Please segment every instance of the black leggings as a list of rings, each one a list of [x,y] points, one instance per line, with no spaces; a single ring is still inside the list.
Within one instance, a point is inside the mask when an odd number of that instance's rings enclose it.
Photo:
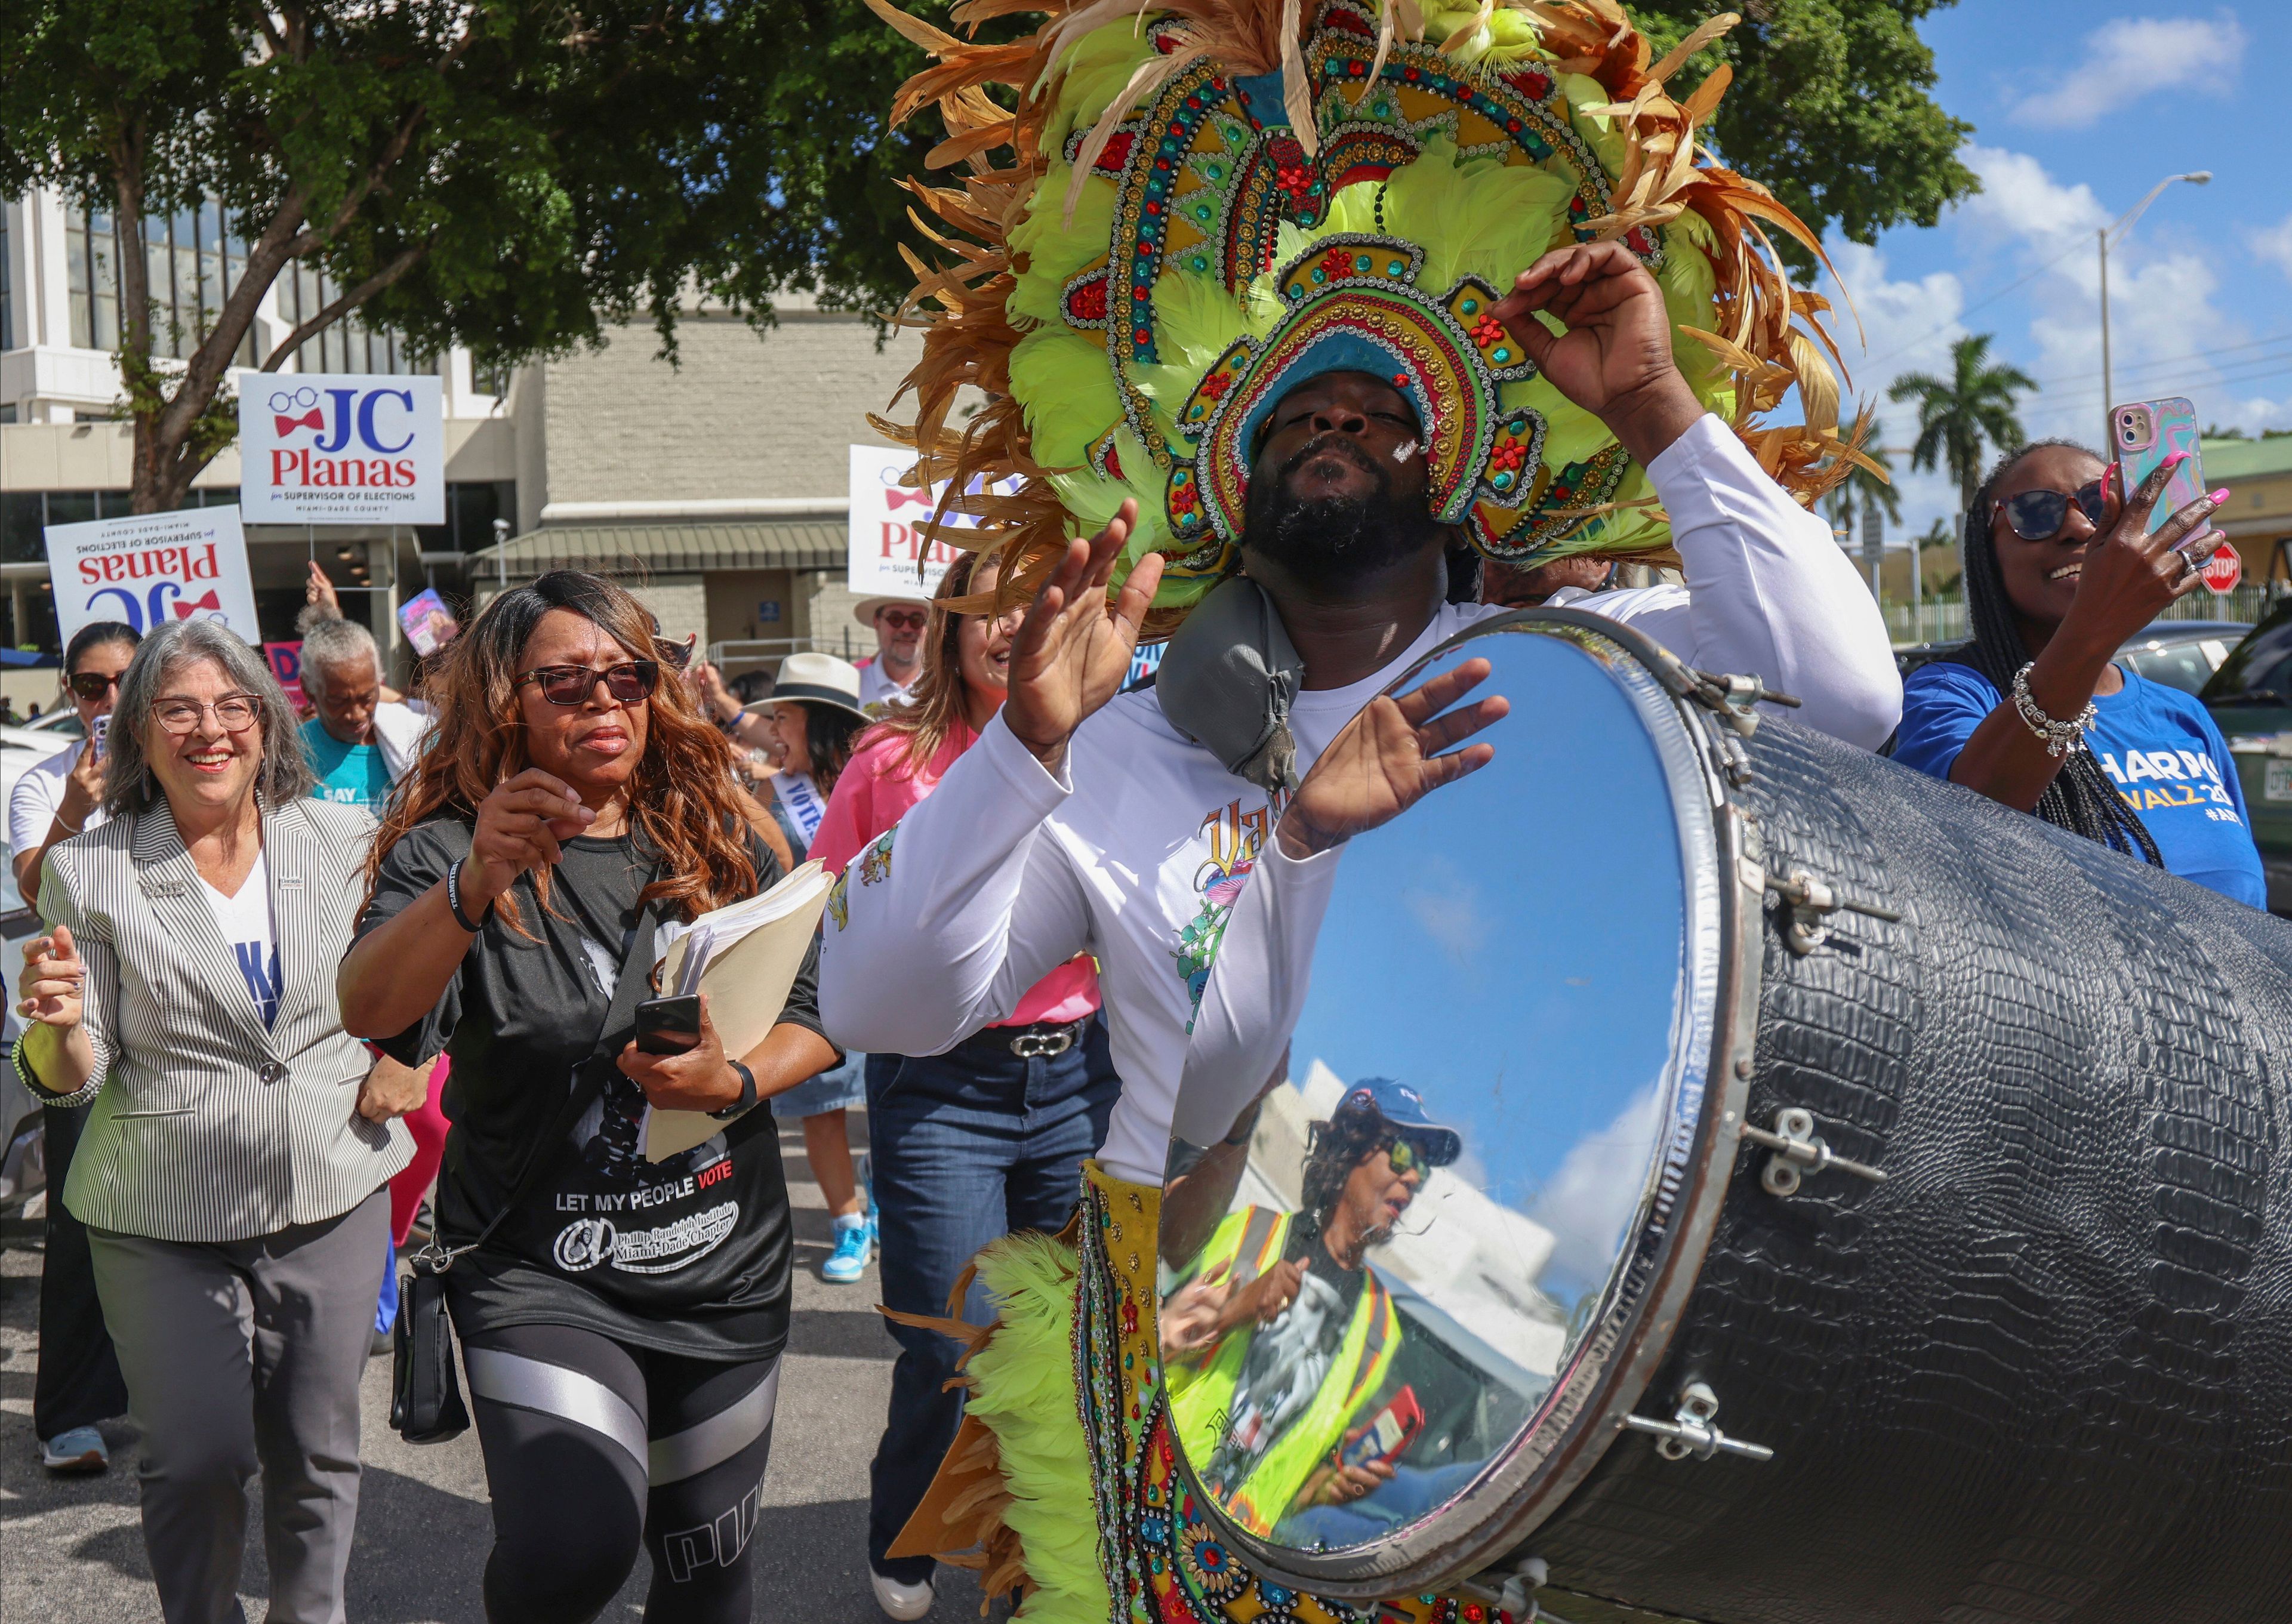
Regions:
[[[645,1616],[655,1624],[747,1624],[752,1616],[750,1546],[756,1525],[777,1391],[778,1359],[728,1363],[677,1357],[622,1345],[594,1332],[557,1326],[520,1326],[483,1333],[464,1349],[492,1503],[496,1539],[484,1572],[484,1604],[488,1624],[576,1624],[596,1618],[631,1573],[641,1540],[654,1565]]]

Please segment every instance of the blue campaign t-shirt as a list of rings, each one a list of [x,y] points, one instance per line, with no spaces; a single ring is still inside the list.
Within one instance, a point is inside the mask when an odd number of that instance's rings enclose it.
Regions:
[[[2197,698],[2121,668],[2125,684],[2118,694],[2095,696],[2096,722],[2086,736],[2087,747],[2147,828],[2168,871],[2255,908],[2265,907],[2265,883],[2240,782],[2223,734]],[[1894,759],[1938,778],[1945,778],[1975,728],[2005,700],[1997,688],[1971,667],[1935,660],[1907,677]]]
[[[391,779],[381,749],[372,745],[349,746],[334,738],[316,717],[303,723],[301,730],[304,750],[319,781],[312,792],[314,798],[365,806],[378,812],[391,788]]]

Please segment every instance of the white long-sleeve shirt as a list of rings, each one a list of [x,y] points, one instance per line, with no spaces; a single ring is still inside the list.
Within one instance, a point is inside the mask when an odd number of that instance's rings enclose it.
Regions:
[[[850,866],[825,934],[819,990],[823,1024],[835,1042],[867,1052],[935,1054],[1007,1014],[1040,976],[1080,951],[1097,957],[1115,1067],[1125,1083],[1101,1158],[1120,1177],[1159,1182],[1190,1028],[1213,962],[1223,951],[1245,955],[1221,980],[1273,990],[1287,1008],[1260,1013],[1284,1030],[1302,1006],[1313,945],[1340,852],[1294,862],[1268,842],[1278,805],[1171,727],[1151,691],[1119,696],[1078,728],[1055,779],[996,718],[925,800]],[[1790,501],[1715,418],[1707,416],[1656,459],[1648,473],[1670,516],[1686,584],[1600,594],[1581,606],[1639,628],[1696,667],[1753,675],[1804,701],[1796,720],[1868,748],[1882,742],[1898,720],[1901,692],[1880,614],[1824,522]],[[1300,691],[1288,718],[1301,777],[1346,722],[1434,643],[1497,610],[1449,606],[1384,669],[1345,688]]]

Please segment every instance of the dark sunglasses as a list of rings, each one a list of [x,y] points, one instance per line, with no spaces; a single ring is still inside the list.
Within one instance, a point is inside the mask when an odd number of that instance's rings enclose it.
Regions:
[[[2105,476],[2079,488],[2073,495],[2048,489],[2026,490],[1998,503],[1997,511],[2004,513],[2014,534],[2025,541],[2042,541],[2056,537],[2064,527],[2072,500],[2097,530],[2102,524],[2109,507]]]
[[[878,611],[878,619],[884,625],[898,630],[919,630],[925,623],[927,617],[925,611],[883,610]]]
[[[602,682],[610,699],[625,706],[647,699],[657,688],[661,667],[654,660],[635,660],[601,670],[581,666],[553,666],[536,668],[520,675],[512,686],[519,687],[536,682],[547,703],[570,708],[585,704],[598,683]]]
[[[1386,1148],[1386,1154],[1394,1176],[1405,1176],[1413,1171],[1429,1174],[1430,1163],[1422,1149],[1406,1138],[1397,1140]]]
[[[74,674],[69,680],[69,686],[77,698],[90,702],[99,702],[118,685],[120,678],[93,672]]]

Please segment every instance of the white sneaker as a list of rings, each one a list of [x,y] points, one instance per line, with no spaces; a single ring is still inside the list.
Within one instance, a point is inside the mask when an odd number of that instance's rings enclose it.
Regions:
[[[929,1582],[908,1583],[892,1579],[871,1569],[869,1577],[877,1605],[886,1616],[896,1620],[909,1621],[922,1620],[931,1612],[934,1599],[933,1588]]]

